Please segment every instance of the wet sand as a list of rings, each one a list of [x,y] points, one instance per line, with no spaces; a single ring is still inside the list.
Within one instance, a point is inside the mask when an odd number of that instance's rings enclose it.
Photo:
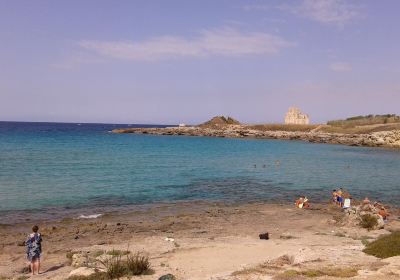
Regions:
[[[175,204],[166,204],[149,207],[127,213],[110,213],[95,219],[75,219],[69,218],[57,221],[39,223],[43,239],[42,274],[33,279],[66,279],[75,268],[70,265],[66,255],[69,251],[78,251],[91,252],[101,250],[109,251],[114,249],[146,252],[149,256],[155,274],[135,278],[140,279],[158,279],[162,274],[172,273],[179,279],[277,279],[282,272],[292,269],[308,269],[330,267],[357,268],[359,274],[351,279],[400,279],[400,257],[381,260],[363,253],[362,239],[373,239],[392,230],[400,230],[400,223],[397,211],[392,215],[392,219],[383,230],[369,231],[356,227],[341,227],[334,221],[342,212],[334,206],[325,204],[314,205],[312,210],[295,209],[291,204],[265,204],[261,203],[231,204],[200,202],[188,202]],[[31,222],[11,225],[1,225],[0,230],[0,277],[16,278],[22,275],[21,270],[26,266],[24,241],[31,228]],[[276,265],[276,259],[284,255],[289,255],[291,262]],[[258,234],[269,232],[270,240],[260,240]],[[166,237],[174,240],[166,241]]]

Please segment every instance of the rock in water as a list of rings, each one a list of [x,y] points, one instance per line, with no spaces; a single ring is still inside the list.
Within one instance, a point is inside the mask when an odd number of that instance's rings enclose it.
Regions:
[[[162,276],[157,280],[176,280],[176,277],[173,275],[171,274],[167,274]]]

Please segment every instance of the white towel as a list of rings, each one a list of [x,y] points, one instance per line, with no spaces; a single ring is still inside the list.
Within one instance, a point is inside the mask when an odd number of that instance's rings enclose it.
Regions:
[[[344,199],[343,209],[344,208],[350,208],[351,204],[351,200],[348,198]]]

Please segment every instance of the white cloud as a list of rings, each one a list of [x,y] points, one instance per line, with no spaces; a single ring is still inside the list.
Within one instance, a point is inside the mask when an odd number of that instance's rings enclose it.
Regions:
[[[349,1],[339,0],[303,0],[301,4],[289,5],[288,4],[279,6],[280,9],[287,11],[293,14],[313,20],[323,24],[341,26],[343,26],[360,16],[360,7],[355,5],[349,4]]]
[[[151,61],[187,57],[207,57],[214,56],[237,57],[252,55],[260,55],[275,54],[284,48],[294,46],[294,44],[283,39],[277,36],[258,32],[248,33],[244,33],[231,28],[221,28],[223,29],[206,30],[202,32],[196,37],[188,39],[183,37],[173,36],[164,36],[156,37],[141,41],[95,41],[87,40],[79,42],[79,45],[86,50],[92,51],[103,56],[125,60],[140,61]]]
[[[352,70],[352,68],[350,64],[345,62],[334,62],[329,65],[329,67],[332,71],[339,72],[348,72]]]
[[[76,52],[66,57],[60,61],[52,64],[50,65],[54,68],[67,70],[65,69],[72,69],[79,65],[86,64],[93,64],[104,63],[105,61],[104,59],[97,57],[92,56],[88,56],[88,54],[81,52]]]
[[[265,4],[253,4],[249,5],[246,5],[242,8],[246,11],[266,11],[270,9],[270,6]]]

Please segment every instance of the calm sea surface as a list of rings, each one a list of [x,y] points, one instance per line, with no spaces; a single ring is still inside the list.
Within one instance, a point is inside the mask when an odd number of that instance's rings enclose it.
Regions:
[[[41,123],[22,123],[0,122],[0,223],[33,215],[49,218],[68,213],[73,215],[98,213],[135,205],[193,200],[207,200],[233,202],[264,201],[281,202],[294,200],[298,195],[305,194],[313,201],[327,200],[332,189],[342,185],[356,198],[368,197],[399,206],[400,192],[400,151],[384,149],[351,147],[337,145],[315,144],[293,141],[211,138],[201,137],[136,135],[130,134],[111,134],[110,130],[128,125]]]

